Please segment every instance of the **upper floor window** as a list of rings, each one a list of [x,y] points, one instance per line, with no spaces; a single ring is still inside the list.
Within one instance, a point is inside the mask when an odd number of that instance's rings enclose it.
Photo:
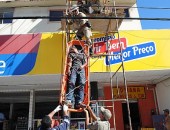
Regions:
[[[50,16],[49,21],[61,21],[61,18],[59,18],[63,16],[63,11],[50,10],[49,14]]]
[[[1,19],[0,20],[0,24],[5,24],[12,23],[13,19],[2,19],[5,18],[9,18],[13,17],[13,9],[9,8],[10,9],[6,8],[7,9],[1,8],[0,11],[0,18],[3,18]]]
[[[124,9],[125,17],[130,17],[129,10],[130,9]]]

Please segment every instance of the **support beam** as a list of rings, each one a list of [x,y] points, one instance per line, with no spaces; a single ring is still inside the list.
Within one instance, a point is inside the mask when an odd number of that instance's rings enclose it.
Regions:
[[[29,111],[28,124],[28,130],[32,130],[33,128],[33,121],[34,117],[35,103],[35,92],[36,91],[32,90],[30,92],[30,98],[29,107]]]

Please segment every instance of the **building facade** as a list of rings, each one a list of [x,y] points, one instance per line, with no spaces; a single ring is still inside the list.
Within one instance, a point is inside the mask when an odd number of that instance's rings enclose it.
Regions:
[[[0,95],[0,105],[1,107],[0,112],[4,113],[6,120],[2,122],[5,130],[5,126],[11,129],[36,129],[40,119],[54,109],[58,103],[60,93],[61,79],[62,77],[64,56],[66,45],[65,34],[60,19],[44,19],[39,17],[48,16],[54,16],[63,17],[66,9],[66,1],[60,1],[51,0],[47,1],[36,1],[1,1],[0,8],[0,14],[3,18],[10,17],[34,17],[34,19],[1,19],[0,30]],[[166,88],[169,82],[168,77],[170,64],[165,57],[170,47],[168,44],[168,30],[142,30],[141,24],[139,20],[130,20],[124,19],[119,26],[119,32],[123,50],[124,65],[125,69],[129,95],[129,100],[133,129],[138,129],[138,127],[153,127],[153,123],[152,114],[159,114],[164,108],[168,108],[170,106],[165,102],[168,97],[168,92]],[[118,56],[112,56],[110,57],[90,58],[90,80],[94,86],[95,86],[91,92],[92,100],[109,100],[105,102],[100,102],[96,105],[103,105],[109,108],[112,112],[114,111],[112,119],[110,121],[112,129],[115,126],[114,122],[115,120],[117,130],[128,129],[128,113],[125,99],[124,80],[124,77],[121,69],[112,79],[113,84],[110,83],[110,74],[113,76],[121,64],[121,58]],[[93,36],[96,53],[102,53],[101,47],[106,38],[104,33],[97,33],[95,32]],[[118,38],[118,34],[110,34],[108,38],[111,40],[110,52],[113,53],[119,54]],[[137,8],[131,8],[127,12],[129,17],[139,17]],[[119,6],[131,6],[136,7],[135,1],[124,2],[120,1],[117,1]],[[79,126],[76,116],[72,116],[72,127]],[[56,119],[61,119],[61,113],[57,113]],[[115,101],[114,103],[110,101],[114,97]],[[98,91],[92,91],[94,88]],[[113,89],[113,97],[111,97]],[[163,92],[165,95],[161,96]],[[84,117],[78,116],[84,119]],[[97,97],[93,95],[98,95]]]

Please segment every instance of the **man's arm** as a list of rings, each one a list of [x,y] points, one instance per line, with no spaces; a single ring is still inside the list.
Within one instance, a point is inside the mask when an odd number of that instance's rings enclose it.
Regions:
[[[68,73],[70,76],[72,64],[72,59],[69,55],[68,60]]]
[[[88,107],[90,108],[86,108],[89,110],[89,113],[88,112],[87,110],[85,111],[86,115],[86,123],[87,129],[93,130],[97,130],[98,129],[98,125],[97,118],[94,114],[89,106]],[[96,121],[89,123],[89,119],[90,121],[89,116],[88,114],[91,113],[90,114],[90,118],[92,115],[93,119],[96,118]]]
[[[56,112],[57,112],[61,110],[61,105],[58,105],[52,112],[47,115],[52,119],[52,118]]]
[[[67,130],[68,129],[70,124],[70,120],[68,114],[69,116],[68,111],[68,106],[64,104],[63,107],[63,115],[64,115],[63,119],[63,123],[62,123],[58,126],[54,127],[53,130]]]
[[[87,106],[87,108],[89,111],[90,115],[94,121],[97,121],[97,117],[92,110],[90,106]]]
[[[87,67],[87,58],[84,54],[84,61],[85,61],[83,65],[81,67],[82,70],[86,65]]]
[[[93,122],[91,123],[89,122],[90,118],[89,120],[89,114],[87,110],[85,108],[84,111],[86,115],[86,127],[87,129],[91,129],[94,130],[98,128],[97,122]]]
[[[63,111],[64,117],[63,121],[67,123],[69,126],[70,124],[70,122],[68,110],[68,106],[64,104],[63,107]]]
[[[71,19],[67,19],[67,23],[70,25],[74,24],[73,23],[73,20]],[[66,15],[68,18],[73,16],[71,14],[69,11]]]
[[[85,121],[87,127],[88,124],[89,126],[89,114],[87,110],[85,108],[84,111],[86,115],[86,123]]]

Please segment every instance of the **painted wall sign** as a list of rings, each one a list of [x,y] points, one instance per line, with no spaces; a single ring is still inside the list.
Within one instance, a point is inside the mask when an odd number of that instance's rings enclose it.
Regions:
[[[31,34],[11,35],[0,35],[0,76],[17,75],[25,75],[48,74],[62,74],[63,57],[65,56],[65,52],[64,48],[65,40],[64,34],[61,32],[54,33]],[[126,71],[139,71],[169,69],[170,67],[170,60],[167,60],[167,56],[169,56],[170,44],[169,33],[170,35],[170,30],[140,30],[136,31],[120,31],[120,39],[123,49],[123,55],[124,63]],[[120,48],[118,44],[118,39],[116,35],[107,37],[102,34],[96,34],[93,36],[94,42],[94,50],[96,54],[101,54],[106,52],[106,39],[109,39],[109,51],[113,54],[117,54],[117,55],[106,57],[97,57],[90,58],[90,72],[108,72],[108,65],[111,64],[111,71],[115,72],[120,65],[121,60],[119,53]]]
[[[104,42],[108,41],[106,40],[111,40],[116,38],[113,36],[109,36],[111,35],[107,36],[102,36],[94,38],[93,43]]]
[[[111,39],[113,40],[108,40],[108,42],[103,42],[105,41],[102,42],[94,43],[94,54],[98,54],[107,52],[107,50],[110,51],[115,52],[119,52],[120,50],[119,40],[117,39]],[[120,43],[122,47],[123,50],[125,50],[127,46],[127,42],[126,38],[120,38]]]
[[[156,47],[154,42],[148,42],[146,43],[138,44],[131,46],[127,47],[126,49],[122,51],[122,54],[124,62],[132,60],[144,58],[150,56],[152,56],[156,54]],[[120,52],[115,52],[113,50],[111,54],[116,54],[118,55],[108,56],[106,58],[106,65],[120,63],[121,61],[121,57]]]
[[[140,99],[145,98],[145,88],[143,87],[128,87],[128,95],[130,99]],[[113,88],[113,95],[115,99],[118,98],[125,99],[126,97],[126,92],[124,87],[120,87],[118,88]]]
[[[0,76],[13,75],[22,75],[27,73],[31,71],[33,68],[35,64],[38,50],[39,45],[41,36],[41,34],[30,34],[26,35],[12,35],[0,36],[1,37],[0,44]]]

